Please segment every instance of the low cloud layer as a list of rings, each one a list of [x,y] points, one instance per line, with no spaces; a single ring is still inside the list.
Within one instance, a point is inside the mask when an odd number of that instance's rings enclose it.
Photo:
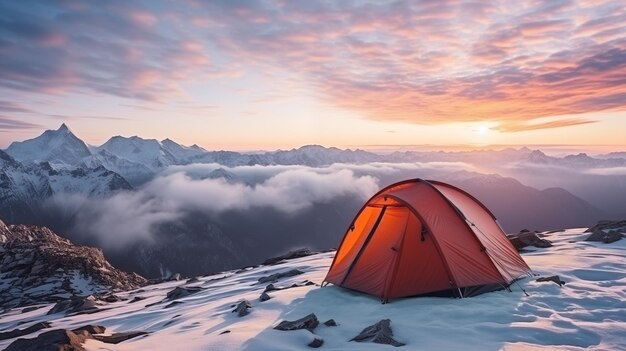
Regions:
[[[155,229],[160,225],[180,219],[186,214],[197,211],[213,216],[229,211],[246,211],[258,208],[269,208],[275,210],[281,216],[289,216],[305,210],[316,204],[326,203],[340,197],[353,197],[362,202],[378,190],[378,179],[365,175],[357,176],[353,171],[346,169],[312,169],[304,167],[293,167],[288,169],[280,170],[266,179],[253,184],[219,178],[195,179],[181,171],[170,173],[157,178],[136,191],[122,192],[103,200],[88,199],[78,195],[57,195],[50,200],[48,206],[74,216],[74,227],[72,231],[84,236],[94,238],[104,247],[116,249],[138,240],[150,240]],[[268,171],[261,167],[259,171]]]

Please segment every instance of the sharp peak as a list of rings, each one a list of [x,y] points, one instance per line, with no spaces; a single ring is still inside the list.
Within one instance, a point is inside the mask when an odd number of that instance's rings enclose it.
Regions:
[[[69,129],[67,125],[65,124],[67,123],[62,123],[60,127],[56,130],[59,131],[69,131]]]

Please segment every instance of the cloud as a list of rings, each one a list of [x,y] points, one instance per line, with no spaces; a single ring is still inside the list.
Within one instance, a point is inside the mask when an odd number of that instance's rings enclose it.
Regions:
[[[555,128],[560,128],[564,127],[588,124],[598,122],[594,120],[581,119],[577,118],[570,118],[566,119],[562,119],[544,122],[534,123],[517,122],[503,123],[493,129],[505,132],[516,132],[533,130]]]
[[[4,117],[0,116],[0,131],[11,131],[29,129],[38,129],[42,127],[39,125],[14,119],[8,117]]]
[[[282,216],[293,215],[319,204],[327,203],[339,197],[354,197],[360,202],[374,194],[378,188],[377,179],[370,176],[356,176],[351,170],[343,169],[320,172],[304,167],[281,170],[268,178],[255,184],[246,184],[242,182],[229,182],[224,179],[195,179],[182,172],[174,172],[157,178],[138,190],[118,193],[106,199],[92,200],[83,196],[62,194],[54,196],[47,204],[50,208],[61,209],[67,213],[74,213],[75,224],[73,231],[96,240],[106,248],[118,249],[138,240],[150,240],[153,234],[159,226],[182,218],[185,214],[198,211],[209,216],[214,216],[230,211],[246,211],[260,208],[273,209]]]
[[[626,108],[626,34],[623,7],[619,1],[595,2],[561,1],[515,3],[515,12],[510,1],[476,2],[471,1],[431,2],[396,1],[388,2],[181,1],[174,5],[133,2],[98,2],[89,6],[74,6],[66,2],[7,2],[0,4],[0,86],[25,93],[55,91],[88,91],[142,100],[164,102],[183,95],[188,84],[217,84],[226,75],[244,71],[289,73],[289,80],[302,88],[311,89],[328,104],[357,111],[372,119],[432,124],[451,122],[493,121],[502,123],[501,131],[522,130],[511,126],[531,125],[535,128],[555,128],[569,124],[532,122],[537,118]],[[276,79],[282,74],[269,74],[264,79]]]

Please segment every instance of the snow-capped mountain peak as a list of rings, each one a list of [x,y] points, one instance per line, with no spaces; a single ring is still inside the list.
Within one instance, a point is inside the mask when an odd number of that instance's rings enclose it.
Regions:
[[[38,137],[20,142],[14,142],[6,149],[6,153],[18,161],[25,163],[33,163],[48,162],[58,164],[72,165],[77,163],[82,159],[91,155],[88,147],[83,141],[74,135],[65,123],[56,130],[47,130]]]

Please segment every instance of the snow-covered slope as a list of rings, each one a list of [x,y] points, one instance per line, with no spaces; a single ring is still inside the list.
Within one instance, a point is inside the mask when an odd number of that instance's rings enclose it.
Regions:
[[[117,156],[105,150],[101,150],[96,152],[92,155],[83,159],[79,165],[79,167],[88,168],[96,168],[101,166],[119,174],[127,180],[131,185],[136,186],[146,183],[154,177],[156,173],[155,171],[140,163],[134,162]]]
[[[391,346],[350,341],[364,328],[386,318],[390,318],[395,340],[406,344],[400,350],[626,350],[626,239],[610,244],[585,242],[582,228],[547,234],[555,246],[524,253],[524,257],[534,271],[541,276],[558,274],[567,284],[561,287],[551,282],[540,283],[527,277],[512,287],[513,292],[501,291],[463,299],[427,297],[399,299],[383,305],[377,298],[331,286],[323,288],[313,285],[268,292],[270,300],[261,303],[259,297],[269,283],[258,283],[258,279],[272,274],[297,269],[305,273],[273,282],[279,288],[310,281],[321,284],[335,252],[324,253],[292,260],[272,266],[264,266],[203,277],[195,282],[168,282],[121,294],[123,298],[145,298],[139,302],[124,301],[107,304],[100,312],[76,316],[46,315],[51,306],[24,313],[18,309],[6,313],[0,317],[0,330],[23,328],[41,321],[50,321],[53,328],[74,328],[89,324],[105,325],[108,332],[146,331],[151,333],[113,346],[89,339],[84,346],[89,350],[303,350],[315,338],[324,339],[324,350],[392,350]],[[281,321],[298,319],[314,312],[321,322],[314,330],[280,331],[272,329]],[[199,292],[176,299],[165,299],[167,293],[179,287],[201,287]],[[249,300],[252,306],[248,315],[240,317],[230,311],[243,299]],[[321,323],[332,318],[339,326],[330,327]],[[0,341],[0,348],[9,345],[14,339]],[[525,296],[520,287],[525,289],[529,296]]]
[[[22,163],[30,163],[49,162],[53,164],[69,165],[73,165],[91,154],[90,150],[84,142],[73,134],[65,124],[62,124],[60,128],[56,130],[47,130],[41,135],[32,139],[19,142],[14,142],[6,149],[6,153]]]
[[[174,156],[178,163],[189,163],[189,160],[193,157],[203,154],[207,152],[206,150],[196,145],[188,146],[184,146],[179,144],[175,142],[170,139],[163,139],[161,143],[162,148]]]

